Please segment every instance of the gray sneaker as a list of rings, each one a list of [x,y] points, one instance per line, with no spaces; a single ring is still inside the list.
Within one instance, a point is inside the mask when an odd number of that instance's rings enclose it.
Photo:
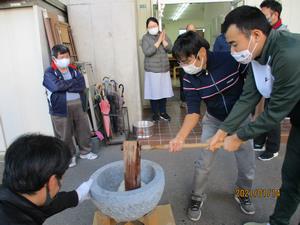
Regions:
[[[188,213],[187,214],[189,219],[193,221],[198,221],[200,219],[201,215],[201,208],[203,204],[203,201],[200,201],[191,199],[190,205],[188,209]]]
[[[255,214],[255,208],[252,202],[251,201],[250,197],[246,196],[248,197],[242,197],[235,195],[234,197],[235,199],[239,204],[242,211],[246,214],[251,215]]]

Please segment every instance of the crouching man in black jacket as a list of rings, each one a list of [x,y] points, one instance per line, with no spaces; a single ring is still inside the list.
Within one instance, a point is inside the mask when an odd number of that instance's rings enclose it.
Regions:
[[[71,158],[71,152],[65,144],[57,138],[36,134],[25,135],[20,137],[11,144],[7,150],[5,157],[5,164],[2,183],[0,187],[0,225],[41,225],[49,217],[65,209],[76,206],[81,202],[89,198],[89,192],[92,180],[82,183],[76,190],[69,192],[59,192],[62,178],[69,165]]]

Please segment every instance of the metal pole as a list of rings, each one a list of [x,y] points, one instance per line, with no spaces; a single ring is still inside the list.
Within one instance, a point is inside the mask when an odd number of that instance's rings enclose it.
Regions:
[[[162,31],[162,5],[161,0],[159,0],[157,1],[158,5],[158,16],[159,26],[159,30]]]
[[[1,116],[0,117],[0,122],[2,135],[5,148],[5,150],[8,148],[6,139],[5,134],[3,122]]]

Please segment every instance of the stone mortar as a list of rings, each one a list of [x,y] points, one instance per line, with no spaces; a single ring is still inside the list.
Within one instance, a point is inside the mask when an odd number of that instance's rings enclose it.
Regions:
[[[154,162],[147,160],[141,160],[141,179],[146,185],[138,189],[124,192],[116,192],[124,178],[124,161],[119,161],[108,164],[94,172],[91,177],[94,181],[91,187],[91,193],[92,201],[101,212],[119,222],[134,221],[142,217],[154,209],[160,200],[164,189],[165,181],[164,172],[161,166]]]

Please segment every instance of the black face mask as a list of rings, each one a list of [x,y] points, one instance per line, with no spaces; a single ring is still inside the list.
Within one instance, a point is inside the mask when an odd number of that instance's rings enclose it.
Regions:
[[[46,207],[50,205],[56,197],[56,195],[52,198],[50,195],[50,193],[48,185],[46,187],[46,193],[47,191],[46,196],[46,200],[43,207]],[[61,183],[59,179],[57,179],[58,185],[60,190],[61,186]]]
[[[47,184],[46,191],[47,191],[46,196],[46,200],[44,204],[44,207],[46,207],[50,205],[54,199],[55,197],[54,195],[54,198],[51,198],[48,186]]]

